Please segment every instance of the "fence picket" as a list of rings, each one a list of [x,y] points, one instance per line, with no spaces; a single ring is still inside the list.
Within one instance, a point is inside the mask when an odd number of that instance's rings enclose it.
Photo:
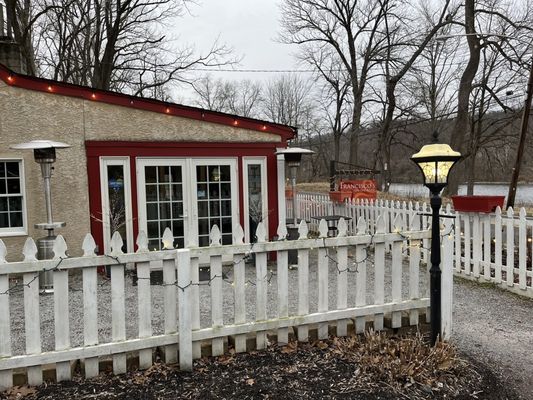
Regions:
[[[271,277],[268,275],[267,264],[267,252],[260,252],[256,254],[256,321],[265,321],[267,318],[267,311],[266,313],[268,283]],[[264,330],[257,333],[256,340],[256,345],[258,350],[265,349],[267,345],[267,334]],[[262,243],[266,242],[266,229],[264,223],[260,222],[258,225],[256,232],[257,243]]]
[[[464,271],[465,275],[470,275],[472,271],[471,258],[471,226],[470,213],[465,213],[464,216]]]
[[[495,283],[499,285],[502,281],[502,242],[503,238],[502,237],[502,215],[501,208],[498,206],[495,213],[495,241],[494,245],[495,251]]]
[[[191,275],[190,252],[187,248],[177,250],[176,264],[178,284],[178,290],[179,328],[179,364],[181,370],[192,371],[193,359],[192,332],[192,316],[191,297],[189,293],[191,281]]]
[[[317,267],[318,271],[318,312],[328,312],[328,280],[329,258],[328,248],[325,246],[320,246],[318,250],[318,263]],[[322,219],[319,224],[319,240],[325,240],[328,236],[328,226],[326,221]],[[326,339],[328,336],[328,322],[318,324],[318,339]]]
[[[421,244],[420,240],[411,239],[409,245],[409,297],[413,300],[420,298],[419,287],[420,282],[419,281],[420,261],[421,255],[420,244]],[[416,325],[419,321],[419,315],[418,310],[414,309],[409,312],[410,325]],[[420,229],[420,218],[412,218],[409,231],[416,231]]]
[[[192,329],[197,330],[201,328],[200,311],[199,288],[199,259],[196,257],[191,257],[190,261],[191,265],[191,283],[192,285],[190,293],[191,293],[191,312],[192,314],[191,319]],[[201,342],[193,342],[193,359],[197,359],[201,358]]]
[[[402,291],[401,293],[402,285],[402,241],[394,241],[392,245],[392,263],[391,268],[392,290],[392,302],[398,302],[402,300]],[[392,312],[392,328],[396,328],[401,327],[401,312]],[[403,224],[403,223],[401,214],[398,214],[393,223],[394,230],[399,233]]]
[[[0,358],[5,357],[11,357],[11,335],[9,297],[9,275],[0,275]],[[12,370],[9,369],[0,371],[0,391],[10,388],[13,384],[13,377]],[[2,240],[0,238],[0,266],[5,263],[6,248]]]
[[[461,254],[462,244],[462,238],[461,215],[459,212],[455,212],[455,226],[454,230],[455,242],[455,269],[458,273],[462,270],[461,266],[462,264],[461,260],[462,252]]]
[[[24,295],[25,326],[26,348],[26,354],[36,354],[41,352],[40,327],[39,298],[39,278],[38,273],[23,273]],[[27,374],[28,376],[28,384],[34,386],[42,384],[42,370],[41,366],[33,366],[28,368]]]
[[[518,271],[519,279],[519,288],[525,291],[526,287],[526,278],[527,256],[527,235],[526,216],[526,212],[524,208],[521,208],[519,214],[519,273]]]
[[[374,304],[380,305],[385,303],[384,302],[385,257],[385,248],[386,244],[383,242],[377,242],[375,245],[374,263],[375,267],[374,288]],[[385,229],[386,214],[382,214],[376,221],[376,234],[381,234],[385,233]],[[374,329],[377,331],[383,330],[384,325],[383,321],[384,317],[382,313],[374,315]]]
[[[69,295],[68,284],[68,271],[55,271],[53,274],[54,298],[54,313],[55,335],[55,350],[63,350],[70,347],[69,314],[68,299]],[[58,382],[71,379],[71,369],[70,362],[62,362],[56,364],[56,379]]]
[[[506,230],[507,241],[506,252],[506,281],[508,286],[511,287],[514,285],[514,212],[511,206],[507,209]]]
[[[429,225],[429,220],[428,215],[429,211],[428,206],[426,202],[423,202],[422,205],[422,219],[421,217],[422,223],[422,229],[427,229]],[[425,264],[429,264],[429,250],[428,252],[429,244],[429,240],[427,239],[423,239],[422,244],[423,249],[421,254],[423,260]]]
[[[233,282],[234,286],[234,295],[235,299],[234,306],[234,324],[241,324],[246,322],[246,310],[245,287],[245,272],[246,254],[236,254],[233,256],[234,274]],[[235,351],[238,352],[246,352],[246,335],[236,335],[235,340]],[[240,225],[236,225],[234,229],[233,242],[236,244],[243,244],[244,232]]]
[[[483,254],[484,266],[484,276],[485,280],[491,280],[491,254],[492,249],[491,232],[491,214],[487,214],[483,216],[483,227],[484,231],[483,238],[483,248],[484,256]]]
[[[223,326],[223,300],[222,285],[223,281],[222,260],[222,255],[210,256],[211,304],[211,320],[213,328]],[[212,341],[212,356],[221,356],[224,352],[224,342],[223,338],[214,338]],[[221,246],[221,234],[217,225],[213,225],[210,235],[211,246]]]
[[[347,308],[347,284],[348,274],[347,270],[348,264],[348,250],[347,246],[338,246],[336,251],[337,273],[337,309],[342,310]],[[336,332],[337,336],[347,336],[347,328],[348,320],[338,320]],[[339,221],[338,226],[337,237],[344,237],[347,233],[347,225],[345,219],[341,218]]]
[[[138,307],[139,333],[139,338],[143,338],[152,336],[151,311],[151,298],[150,275],[150,262],[142,262],[136,264],[137,272]],[[139,351],[139,369],[148,369],[152,364],[152,349],[144,349]]]
[[[125,326],[125,303],[124,264],[119,265],[113,265],[110,267],[111,271],[111,290],[112,302],[111,306],[112,310],[112,339],[115,343],[126,339]],[[113,354],[113,372],[116,374],[121,374],[126,372],[126,353]]]
[[[98,317],[97,312],[98,308],[97,304],[97,267],[89,267],[83,269],[82,275],[83,281],[83,307],[84,329],[84,346],[92,346],[98,344]],[[84,360],[85,377],[89,378],[97,376],[99,372],[99,368],[98,357],[91,357]]]
[[[441,338],[445,340],[450,340],[452,330],[453,278],[453,258],[445,255],[453,254],[453,250],[454,242],[453,235],[447,233],[453,230],[451,219],[445,218],[444,221],[444,236],[442,240],[443,254],[442,261],[441,300]]]
[[[299,249],[298,252],[298,315],[301,316],[309,314],[309,249]],[[297,331],[298,341],[303,342],[308,342],[308,326],[306,325],[299,326]],[[308,229],[305,221],[301,221],[298,232],[299,232],[299,239],[306,239],[308,236]]]
[[[474,213],[472,217],[473,230],[472,245],[473,249],[472,258],[472,264],[473,274],[476,279],[480,276],[480,267],[482,243],[481,228],[481,224],[480,217],[478,213]]]
[[[361,307],[366,305],[366,282],[367,278],[366,275],[368,251],[365,245],[357,245],[355,250],[356,274],[356,281],[355,292],[356,290],[355,302],[356,306]],[[364,332],[366,327],[366,317],[356,317],[355,322],[355,328],[357,333]],[[367,227],[366,222],[363,218],[360,218],[357,224],[357,235],[365,235]]]
[[[288,318],[288,251],[277,251],[277,274],[278,296],[278,318]],[[278,328],[278,337],[277,339],[279,344],[288,344],[288,328]],[[287,233],[286,225],[284,221],[280,221],[277,232],[279,240],[282,241],[286,239]]]

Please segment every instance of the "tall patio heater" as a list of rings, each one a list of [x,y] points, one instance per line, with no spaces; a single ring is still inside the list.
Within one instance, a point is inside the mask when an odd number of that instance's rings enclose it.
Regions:
[[[291,182],[293,194],[293,222],[295,228],[298,224],[296,210],[297,203],[296,198],[296,183],[297,171],[301,163],[302,155],[314,154],[314,151],[308,149],[298,148],[288,148],[277,151],[275,154],[277,155],[281,154],[284,156],[286,164],[289,168],[291,173]]]
[[[42,177],[44,182],[44,190],[47,220],[45,223],[40,223],[33,225],[37,229],[47,230],[47,236],[40,238],[36,241],[38,252],[37,258],[40,260],[52,259],[54,255],[52,250],[54,242],[56,238],[54,230],[65,226],[66,222],[53,222],[52,212],[51,189],[52,164],[56,161],[56,149],[70,147],[70,145],[64,143],[47,140],[35,140],[30,142],[17,144],[10,147],[13,149],[33,150],[35,161],[40,164]],[[41,293],[53,293],[53,272],[49,271],[41,274],[39,278],[39,285]]]

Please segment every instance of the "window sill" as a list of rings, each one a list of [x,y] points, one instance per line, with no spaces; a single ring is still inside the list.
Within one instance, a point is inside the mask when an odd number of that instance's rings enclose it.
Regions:
[[[22,231],[1,231],[0,229],[0,238],[9,237],[15,237],[28,236],[28,232],[26,230]]]

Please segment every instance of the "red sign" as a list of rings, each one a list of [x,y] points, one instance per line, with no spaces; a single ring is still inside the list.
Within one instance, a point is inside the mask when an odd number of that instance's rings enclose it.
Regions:
[[[352,191],[352,199],[376,199],[377,193],[376,181],[370,179],[368,180],[341,180],[339,187],[340,191]]]

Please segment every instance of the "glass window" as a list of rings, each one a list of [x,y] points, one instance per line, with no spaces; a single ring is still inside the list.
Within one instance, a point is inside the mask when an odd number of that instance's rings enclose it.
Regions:
[[[161,165],[159,166],[145,166],[146,213],[147,225],[147,233],[151,250],[160,250],[162,247],[162,239],[165,229],[168,228],[173,232],[174,238],[174,247],[184,247],[184,225],[183,221],[184,215],[183,205],[182,166],[173,166]]]
[[[223,244],[232,244],[232,204],[231,179],[231,169],[229,165],[196,166],[197,180],[198,218],[199,246],[205,246],[209,245],[209,234],[213,226],[217,225],[223,235]],[[221,220],[221,216],[226,217]]]
[[[261,168],[261,164],[248,164],[247,171],[248,197],[248,205],[250,238],[253,243],[256,231],[259,223],[266,217],[263,213],[263,201],[262,203],[263,196],[261,175],[262,173]]]
[[[25,231],[24,224],[24,211],[23,185],[21,173],[22,167],[21,165],[22,161],[0,160],[0,234],[21,233]]]
[[[120,234],[123,241],[122,251],[127,252],[127,236],[125,195],[124,182],[124,165],[108,165],[107,168],[108,193],[109,215],[109,220],[110,238],[117,230]]]

